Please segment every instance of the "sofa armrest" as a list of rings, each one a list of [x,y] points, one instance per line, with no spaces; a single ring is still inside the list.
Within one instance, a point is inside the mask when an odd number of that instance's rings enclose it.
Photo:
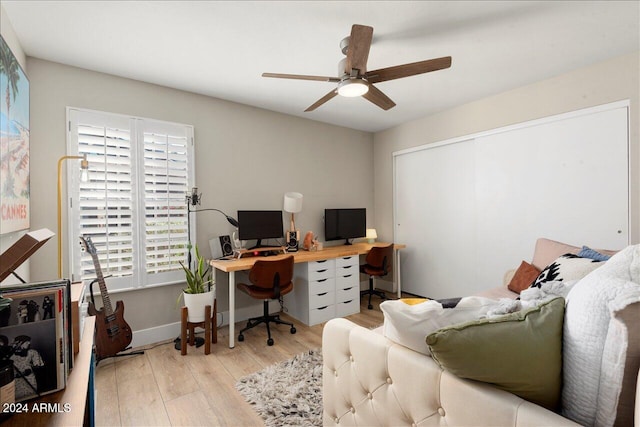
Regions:
[[[328,322],[323,329],[323,422],[324,426],[347,425],[388,426],[428,424],[432,425],[515,426],[578,426],[575,423],[541,407],[488,384],[461,379],[443,370],[428,356],[418,353],[387,339],[381,335],[342,318],[337,318]]]

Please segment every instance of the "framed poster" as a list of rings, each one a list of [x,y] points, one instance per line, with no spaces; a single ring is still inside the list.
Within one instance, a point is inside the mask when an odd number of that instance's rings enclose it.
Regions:
[[[66,279],[56,281],[21,285],[11,288],[2,288],[2,296],[12,300],[9,306],[0,311],[0,357],[13,361],[15,385],[15,402],[19,402],[63,389],[66,384],[69,363],[68,308],[69,283]]]
[[[0,235],[29,228],[30,222],[30,175],[29,152],[30,116],[29,81],[13,53],[0,35]]]

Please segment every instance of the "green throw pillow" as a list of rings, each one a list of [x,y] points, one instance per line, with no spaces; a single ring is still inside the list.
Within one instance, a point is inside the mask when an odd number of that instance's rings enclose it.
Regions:
[[[427,336],[426,341],[434,360],[444,369],[460,377],[490,383],[500,388],[553,411],[557,410],[560,402],[562,375],[562,335],[565,303],[563,298],[557,298],[532,308],[498,317],[468,322],[443,328]]]

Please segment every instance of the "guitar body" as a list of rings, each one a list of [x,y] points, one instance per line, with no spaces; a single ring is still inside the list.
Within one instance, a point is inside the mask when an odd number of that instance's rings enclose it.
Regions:
[[[126,349],[132,341],[132,332],[130,327],[124,319],[124,305],[122,301],[117,301],[115,310],[113,310],[109,294],[105,283],[96,248],[93,243],[90,237],[80,236],[81,243],[92,258],[102,299],[103,307],[98,311],[92,301],[89,303],[88,314],[96,316],[95,329],[95,339],[96,355],[97,361],[110,357],[118,355],[118,353]]]
[[[95,340],[96,354],[97,361],[111,357],[126,349],[132,341],[132,331],[130,327],[124,319],[124,305],[122,301],[117,301],[115,310],[112,315],[107,315],[103,309],[97,310],[93,304],[89,302],[88,314],[96,316]]]

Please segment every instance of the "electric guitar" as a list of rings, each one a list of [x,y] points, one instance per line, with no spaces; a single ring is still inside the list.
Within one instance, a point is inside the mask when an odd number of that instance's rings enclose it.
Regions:
[[[113,310],[95,247],[90,237],[81,237],[80,239],[86,251],[91,254],[100,289],[103,305],[102,309],[97,310],[93,302],[89,302],[88,310],[88,314],[96,316],[95,328],[96,330],[95,339],[96,355],[97,361],[114,356],[118,353],[128,348],[132,340],[132,332],[130,327],[125,320],[123,316],[124,312],[124,305],[122,301],[117,301],[115,311]]]

